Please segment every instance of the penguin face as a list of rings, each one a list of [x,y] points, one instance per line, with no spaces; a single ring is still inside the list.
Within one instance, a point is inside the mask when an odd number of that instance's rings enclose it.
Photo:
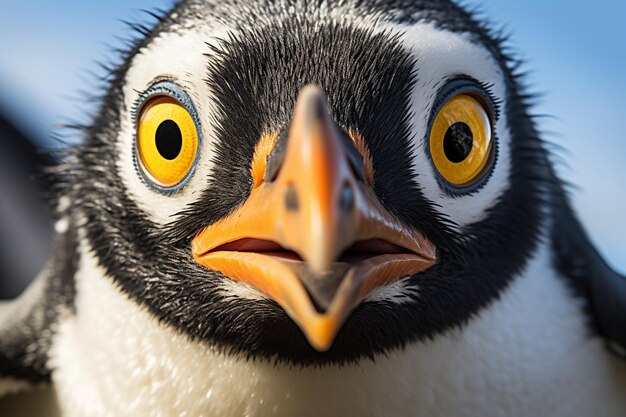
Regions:
[[[359,360],[463,324],[492,300],[520,272],[538,240],[547,162],[518,83],[498,40],[461,9],[451,3],[423,1],[411,6],[343,4],[319,9],[299,4],[254,5],[181,3],[132,50],[117,73],[84,147],[78,150],[74,198],[92,249],[119,286],[167,324],[225,351],[306,364]]]

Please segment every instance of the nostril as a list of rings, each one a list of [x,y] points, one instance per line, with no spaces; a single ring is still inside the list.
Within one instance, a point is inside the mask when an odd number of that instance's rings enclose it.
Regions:
[[[362,156],[346,133],[342,131],[342,138],[341,143],[347,157],[348,162],[351,170],[354,176],[359,180],[365,180],[365,164]]]
[[[354,190],[351,184],[346,181],[342,186],[340,192],[339,205],[340,209],[344,212],[348,212],[352,210],[354,206]]]
[[[289,127],[285,127],[280,133],[277,138],[273,149],[266,158],[266,167],[263,179],[266,182],[273,182],[277,177],[284,161],[286,153],[286,147],[288,136]]]
[[[299,208],[299,204],[297,190],[293,184],[289,184],[286,189],[285,196],[285,204],[287,211],[297,211]]]

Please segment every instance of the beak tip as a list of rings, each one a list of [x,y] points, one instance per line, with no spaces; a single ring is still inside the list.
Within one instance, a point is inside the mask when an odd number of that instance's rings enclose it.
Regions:
[[[338,328],[338,322],[333,318],[325,314],[313,320],[307,325],[300,326],[310,345],[316,350],[322,353],[327,351],[331,348],[336,336]]]
[[[327,351],[331,348],[333,340],[332,338],[330,339],[325,340],[321,339],[314,339],[310,337],[307,338],[307,339],[312,347],[316,350],[321,353],[323,353]]]

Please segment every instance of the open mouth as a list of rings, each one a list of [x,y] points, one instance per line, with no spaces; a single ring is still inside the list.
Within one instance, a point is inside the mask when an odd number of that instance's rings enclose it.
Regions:
[[[304,90],[297,102],[287,142],[280,146],[261,140],[252,162],[253,186],[247,199],[229,215],[199,231],[192,244],[193,255],[197,262],[234,280],[249,284],[280,305],[301,329],[313,347],[320,351],[329,349],[338,331],[351,312],[377,288],[391,284],[406,276],[418,274],[436,263],[436,248],[423,233],[401,222],[384,208],[370,183],[348,155],[355,153],[354,144],[347,144],[328,115],[322,93],[317,88],[309,87]],[[277,176],[263,176],[269,154],[262,150],[279,149],[271,159],[281,163]]]
[[[401,246],[386,241],[382,239],[369,239],[354,243],[345,250],[337,260],[338,263],[355,264],[366,259],[382,255],[418,255],[414,252]],[[224,251],[229,252],[253,252],[287,260],[304,262],[302,258],[294,251],[285,248],[276,242],[269,240],[250,238],[242,238],[234,241],[222,244],[215,248],[207,251],[207,253]]]
[[[359,240],[350,245],[322,271],[314,271],[304,258],[297,253],[272,240],[253,238],[241,238],[200,250],[197,246],[194,255],[197,262],[212,270],[220,271],[229,278],[249,284],[279,303],[304,331],[313,346],[320,350],[328,349],[335,335],[352,310],[377,288],[392,284],[400,279],[426,270],[436,262],[434,247],[420,242],[426,253],[421,253],[379,238]]]
[[[328,270],[318,273],[311,271],[302,257],[295,251],[286,249],[278,243],[269,240],[250,238],[243,238],[217,246],[198,257],[204,265],[221,271],[233,277],[250,283],[250,275],[256,273],[259,266],[264,263],[271,264],[273,260],[280,262],[298,276],[308,293],[318,314],[322,314],[328,311],[343,279],[350,274],[355,285],[361,281],[361,298],[365,298],[374,288],[392,283],[403,276],[420,272],[433,261],[408,249],[381,239],[370,239],[356,242],[351,245],[333,262],[329,264]],[[265,261],[258,256],[268,257]]]

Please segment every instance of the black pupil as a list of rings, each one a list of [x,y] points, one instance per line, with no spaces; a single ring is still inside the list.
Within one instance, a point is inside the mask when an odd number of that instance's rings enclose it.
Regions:
[[[473,135],[469,126],[462,122],[457,122],[450,126],[446,132],[443,144],[445,156],[452,162],[457,163],[464,161],[471,151],[473,142]]]
[[[158,127],[155,136],[156,146],[158,151],[162,157],[168,160],[173,160],[178,156],[182,148],[182,134],[178,125],[173,120],[164,120]]]

